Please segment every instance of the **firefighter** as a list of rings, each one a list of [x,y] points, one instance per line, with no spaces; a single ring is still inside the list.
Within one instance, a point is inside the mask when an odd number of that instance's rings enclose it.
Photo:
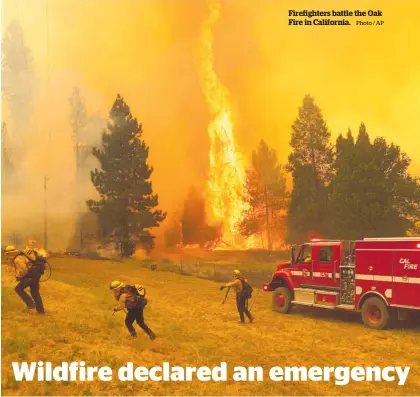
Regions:
[[[45,259],[37,250],[29,248],[25,249],[22,251],[18,251],[15,246],[11,245],[5,248],[6,256],[11,257],[13,263],[15,267],[17,284],[15,288],[15,291],[27,306],[25,311],[36,309],[37,313],[41,314],[45,314],[43,303],[39,290],[40,290],[40,279],[44,271]],[[28,286],[30,289],[30,296],[25,290]]]
[[[126,312],[125,324],[130,334],[130,339],[133,339],[137,337],[137,333],[133,326],[134,320],[138,324],[149,337],[152,341],[157,337],[150,328],[145,324],[143,311],[145,306],[137,304],[136,293],[133,289],[135,287],[128,286],[121,281],[116,280],[111,282],[110,289],[113,293],[115,298],[119,303],[113,310],[113,314],[124,309]]]
[[[243,324],[245,323],[245,314],[248,318],[250,323],[251,323],[255,320],[248,309],[248,301],[251,296],[252,292],[252,288],[244,277],[242,277],[240,271],[237,269],[233,271],[234,280],[229,283],[225,285],[220,287],[220,291],[226,288],[233,288],[236,293],[236,303],[240,318],[240,323]]]
[[[312,257],[311,253],[312,253],[311,247],[307,246],[305,246],[304,249],[303,255],[302,255],[304,264],[305,263],[310,263],[312,261]]]

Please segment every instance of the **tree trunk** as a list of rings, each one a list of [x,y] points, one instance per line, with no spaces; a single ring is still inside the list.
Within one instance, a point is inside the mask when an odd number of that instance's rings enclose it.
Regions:
[[[261,242],[261,246],[264,250],[264,246],[263,233],[260,233]]]
[[[318,199],[319,191],[319,185],[318,174],[316,166],[316,162],[314,149],[312,147],[311,152],[311,159],[314,176],[314,185],[315,189],[316,199]]]
[[[264,202],[265,206],[266,224],[267,232],[268,246],[268,250],[272,251],[272,245],[271,234],[269,218],[269,211],[268,204],[267,189],[265,185],[264,188]]]
[[[276,239],[276,235],[273,231],[273,226],[275,217],[274,214],[274,204],[272,204],[271,209],[271,216],[270,231],[272,240],[275,239]],[[273,248],[273,241],[272,243],[272,250]],[[274,233],[274,237],[273,235]]]

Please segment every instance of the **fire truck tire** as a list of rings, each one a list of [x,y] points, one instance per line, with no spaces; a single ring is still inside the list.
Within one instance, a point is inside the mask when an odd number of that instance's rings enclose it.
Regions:
[[[366,299],[363,303],[361,310],[362,319],[365,325],[371,328],[380,330],[385,329],[390,326],[392,319],[392,313],[390,313],[389,309],[383,300],[377,297],[371,297]]]
[[[292,294],[290,290],[286,287],[279,287],[274,290],[272,294],[272,309],[277,312],[284,314],[286,314],[290,311],[291,307]]]

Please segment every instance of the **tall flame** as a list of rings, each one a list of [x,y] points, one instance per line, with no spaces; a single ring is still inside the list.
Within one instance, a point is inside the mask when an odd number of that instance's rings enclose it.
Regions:
[[[233,133],[232,108],[228,91],[223,85],[216,74],[213,67],[213,56],[212,49],[213,39],[212,28],[219,18],[220,5],[218,1],[210,0],[208,4],[210,13],[202,26],[200,39],[201,73],[202,86],[212,119],[208,127],[208,132],[211,142],[209,158],[210,163],[208,184],[211,207],[216,220],[223,221],[224,227],[223,240],[231,245],[235,245],[235,238],[238,234],[238,222],[242,219],[246,204],[243,199],[245,176],[244,167],[240,156],[237,152]]]

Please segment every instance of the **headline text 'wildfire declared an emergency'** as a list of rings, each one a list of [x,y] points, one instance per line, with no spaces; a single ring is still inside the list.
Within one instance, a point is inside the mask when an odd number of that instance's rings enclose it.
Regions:
[[[343,386],[348,384],[352,381],[357,382],[365,381],[370,382],[396,382],[401,386],[405,384],[411,367],[390,366],[386,367],[317,367],[283,367],[275,366],[268,370],[269,380],[277,382],[297,381],[328,382],[333,380],[336,385]],[[107,382],[113,380],[113,370],[109,367],[86,366],[85,362],[75,362],[69,363],[65,362],[57,366],[49,362],[21,362],[23,363],[13,362],[12,365],[16,381],[40,381],[44,382],[57,381],[92,381],[96,379]],[[135,367],[131,361],[118,369],[118,380],[123,381],[181,382],[190,381],[196,379],[202,382],[212,381],[217,382],[228,380],[228,366],[226,362],[221,362],[219,366],[211,367],[191,367],[173,366],[169,363],[164,361],[162,365],[150,368],[143,366]],[[235,366],[231,375],[231,380],[239,382],[265,381],[265,370],[261,367],[241,367]]]

